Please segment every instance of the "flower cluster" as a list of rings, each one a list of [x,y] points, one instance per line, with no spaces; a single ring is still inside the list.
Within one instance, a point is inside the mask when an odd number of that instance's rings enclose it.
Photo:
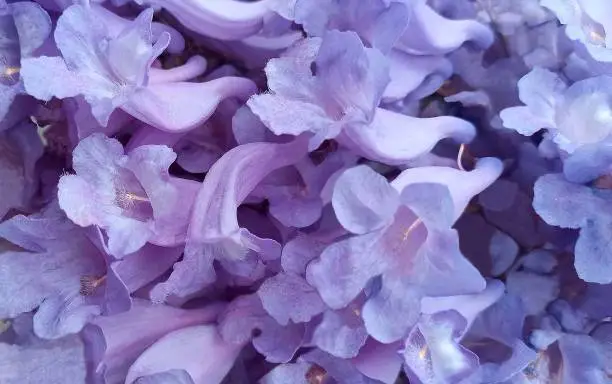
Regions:
[[[0,0],[0,384],[495,384],[612,384],[612,3],[608,0]]]

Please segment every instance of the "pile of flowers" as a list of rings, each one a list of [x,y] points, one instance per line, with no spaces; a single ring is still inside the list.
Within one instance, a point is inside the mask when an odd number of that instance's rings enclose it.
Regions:
[[[612,383],[612,2],[605,0],[0,0],[0,384],[359,384]]]

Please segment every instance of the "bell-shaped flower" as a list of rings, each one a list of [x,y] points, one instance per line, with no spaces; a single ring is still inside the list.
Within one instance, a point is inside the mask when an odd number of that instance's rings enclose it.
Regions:
[[[20,314],[36,310],[34,317],[34,332],[41,338],[56,338],[79,331],[88,320],[101,312],[99,294],[84,294],[82,280],[91,276],[104,276],[105,266],[104,257],[90,240],[84,230],[70,222],[56,204],[52,203],[39,213],[28,216],[18,215],[0,224],[0,237],[20,247],[20,251],[11,250],[0,253],[0,260],[3,266],[0,270],[0,280],[2,284],[0,291],[0,318],[14,318]]]
[[[247,97],[257,90],[251,80],[234,77],[226,77],[204,83],[189,83],[184,81],[201,74],[206,68],[201,59],[170,70],[151,70],[151,65],[169,45],[171,34],[164,30],[154,38],[152,23],[153,9],[144,10],[134,21],[126,25],[112,21],[107,17],[100,17],[98,8],[86,4],[72,6],[66,9],[59,18],[55,32],[55,41],[63,57],[41,57],[24,60],[22,71],[26,92],[39,99],[47,101],[54,97],[62,99],[79,95],[83,95],[92,108],[92,113],[102,126],[106,125],[111,114],[116,108],[120,108],[142,121],[159,129],[174,132],[186,131],[197,126],[210,117],[219,103],[228,96]]]
[[[410,94],[413,99],[430,95],[437,90],[452,73],[452,66],[444,55],[469,42],[481,48],[487,48],[493,41],[493,35],[487,27],[473,20],[453,20],[442,16],[424,1],[415,1],[395,0],[391,1],[379,0],[358,1],[354,0],[297,0],[289,17],[302,26],[309,36],[324,36],[326,30],[355,31],[366,45],[376,48],[386,54],[390,63],[390,82],[382,96],[385,101],[400,101]],[[441,28],[448,32],[441,34],[437,32]]]
[[[279,258],[281,253],[281,246],[275,239],[259,237],[240,225],[238,221],[238,208],[263,179],[275,170],[297,163],[306,155],[306,138],[299,137],[288,143],[250,143],[238,146],[228,152],[212,166],[198,192],[192,212],[184,257],[179,263],[175,264],[174,269],[168,280],[158,285],[153,292],[154,299],[162,301],[168,296],[172,294],[184,297],[197,292],[216,280],[216,274],[212,264],[214,260],[240,263],[249,260],[273,260]]]
[[[93,134],[79,143],[73,154],[73,168],[77,174],[61,176],[58,194],[60,206],[74,223],[83,227],[94,225],[104,230],[108,239],[108,250],[114,256],[119,258],[136,251],[148,242],[159,245],[172,246],[183,243],[185,239],[190,211],[199,183],[171,177],[167,170],[177,157],[170,147],[152,145],[139,147],[126,154],[120,143],[101,134]]]
[[[353,32],[330,31],[321,38],[307,39],[288,50],[283,57],[271,60],[266,67],[269,93],[253,96],[247,103],[251,109],[273,133],[296,135],[306,132],[311,135],[310,150],[314,150],[326,139],[337,138],[340,143],[370,159],[392,164],[405,162],[429,151],[439,140],[449,137],[462,142],[470,141],[476,133],[472,124],[453,117],[439,117],[428,119],[415,118],[378,107],[389,80],[386,58],[377,49],[365,47],[359,37]]]
[[[535,68],[518,82],[519,96],[525,106],[506,108],[500,113],[504,126],[515,130],[523,135],[530,136],[541,129],[547,129],[553,140],[562,150],[571,153],[582,146],[604,142],[609,139],[612,132],[612,77],[606,76],[599,76],[579,81],[568,87],[562,78],[558,75],[545,69]]]
[[[308,265],[306,277],[309,283],[317,288],[324,302],[333,309],[344,308],[367,287],[368,297],[363,309],[363,317],[369,333],[378,340],[387,343],[401,339],[418,317],[418,307],[421,296],[445,296],[475,293],[485,289],[485,281],[478,271],[460,252],[457,232],[451,227],[461,214],[471,198],[492,183],[501,174],[502,166],[497,159],[487,158],[479,161],[474,171],[467,172],[441,167],[427,167],[407,169],[390,184],[382,176],[363,165],[344,172],[336,182],[332,202],[338,221],[354,235],[325,247],[320,257]]]

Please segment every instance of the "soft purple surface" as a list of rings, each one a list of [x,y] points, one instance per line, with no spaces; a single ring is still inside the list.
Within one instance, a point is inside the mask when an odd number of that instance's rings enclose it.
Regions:
[[[524,384],[529,383],[606,384],[612,381],[612,242],[612,4],[601,0],[0,0],[0,383],[5,384]]]

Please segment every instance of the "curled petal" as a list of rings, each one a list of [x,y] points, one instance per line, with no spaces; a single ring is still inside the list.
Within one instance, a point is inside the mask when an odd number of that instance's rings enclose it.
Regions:
[[[369,159],[390,164],[404,164],[413,159],[428,152],[441,140],[445,138],[451,138],[460,143],[469,143],[475,136],[475,128],[471,123],[454,117],[446,116],[431,118],[415,118],[384,109],[378,108],[371,124],[367,126],[351,126],[345,130],[345,134],[339,140]]]
[[[451,193],[455,209],[455,220],[461,215],[471,199],[490,185],[500,176],[503,170],[503,165],[500,160],[493,158],[482,158],[477,163],[475,169],[469,172],[461,171],[456,169],[443,167],[422,167],[409,169],[404,171],[390,184],[399,191],[401,191],[410,184],[419,183],[434,183],[446,185]]]
[[[239,40],[255,34],[262,28],[264,19],[272,14],[271,6],[272,0],[263,0],[247,3],[235,0],[220,1],[176,0],[163,1],[159,0],[137,0],[138,3],[162,7],[177,18],[184,26],[200,34],[223,40]]]
[[[161,130],[177,133],[189,131],[205,121],[212,115],[220,102],[227,98],[236,97],[246,99],[257,91],[255,84],[250,79],[235,77],[224,77],[204,83],[189,83],[185,82],[173,83],[156,83],[133,94],[127,102],[120,107],[138,119]]]
[[[458,48],[466,42],[472,42],[480,48],[485,49],[489,47],[494,41],[494,37],[492,31],[484,25],[472,20],[454,20],[448,19],[435,12],[426,2],[420,1],[415,1],[413,7],[413,13],[408,26],[399,41],[396,47],[407,52],[424,55],[438,55],[448,53]],[[439,32],[442,27],[446,32],[442,34]]]

